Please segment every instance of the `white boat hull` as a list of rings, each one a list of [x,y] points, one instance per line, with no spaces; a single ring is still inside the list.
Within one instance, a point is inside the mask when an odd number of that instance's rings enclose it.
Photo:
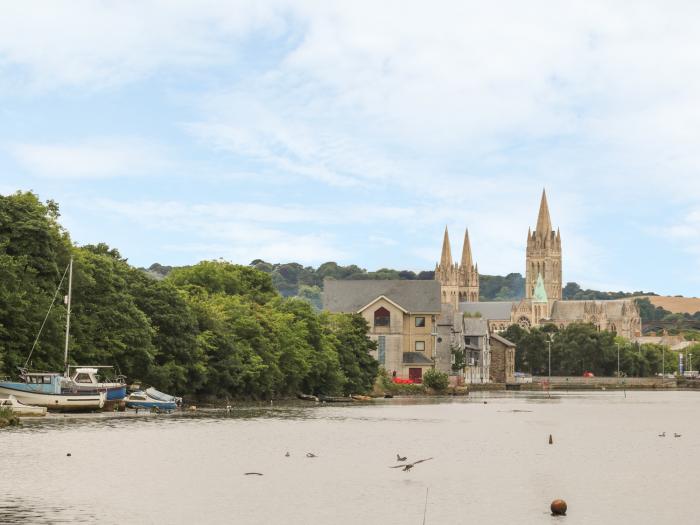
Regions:
[[[91,395],[57,394],[48,394],[36,392],[29,392],[0,386],[0,396],[14,396],[17,400],[26,405],[33,405],[41,407],[45,407],[50,410],[63,411],[97,410],[103,408],[105,401],[105,393]]]
[[[0,397],[0,408],[9,408],[16,415],[20,417],[38,417],[45,416],[47,411],[47,407],[42,407],[23,404],[13,395],[11,395],[4,398]]]

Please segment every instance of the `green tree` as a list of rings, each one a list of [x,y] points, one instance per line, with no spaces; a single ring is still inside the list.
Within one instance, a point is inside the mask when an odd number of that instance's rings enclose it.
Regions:
[[[378,373],[378,362],[370,355],[371,351],[376,350],[376,342],[371,340],[367,335],[369,328],[366,320],[360,314],[331,314],[323,313],[321,319],[334,339],[333,344],[338,355],[341,370],[346,380],[343,389],[345,394],[365,393],[371,390]]]

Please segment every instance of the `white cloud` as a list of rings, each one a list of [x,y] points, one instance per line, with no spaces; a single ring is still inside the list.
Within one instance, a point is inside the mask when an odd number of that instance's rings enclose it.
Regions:
[[[60,179],[95,179],[151,174],[167,164],[158,146],[134,140],[114,139],[112,140],[96,140],[79,143],[20,143],[10,144],[6,148],[20,165],[26,170],[41,177]]]
[[[126,1],[109,3],[97,3],[86,0],[57,0],[49,3],[18,2],[4,5],[0,25],[0,85],[14,83],[28,85],[34,90],[43,90],[64,86],[101,87],[118,85],[145,77],[160,69],[171,67],[195,68],[227,63],[236,59],[236,45],[253,30],[264,26],[266,33],[273,34],[284,30],[284,24],[274,3],[243,0],[223,3],[212,0],[185,1],[177,0]]]

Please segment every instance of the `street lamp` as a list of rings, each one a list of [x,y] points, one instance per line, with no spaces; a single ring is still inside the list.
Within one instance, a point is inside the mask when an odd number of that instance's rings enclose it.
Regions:
[[[618,380],[620,377],[620,345],[619,343],[615,343],[617,347],[617,374]]]
[[[692,372],[692,356],[693,354],[689,352],[688,355],[688,371],[691,372]]]
[[[549,394],[551,397],[551,346],[553,335],[551,332],[547,337],[548,349],[548,388]]]

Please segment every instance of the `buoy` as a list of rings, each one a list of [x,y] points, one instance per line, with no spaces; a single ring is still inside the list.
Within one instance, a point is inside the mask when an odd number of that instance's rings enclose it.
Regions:
[[[553,515],[566,515],[567,508],[567,504],[563,499],[557,499],[551,502],[550,508]]]
[[[67,457],[71,457],[71,453],[67,453]]]
[[[549,443],[550,445],[553,444],[553,438],[551,434],[549,436]]]
[[[487,404],[487,401],[484,401],[483,404]]]

